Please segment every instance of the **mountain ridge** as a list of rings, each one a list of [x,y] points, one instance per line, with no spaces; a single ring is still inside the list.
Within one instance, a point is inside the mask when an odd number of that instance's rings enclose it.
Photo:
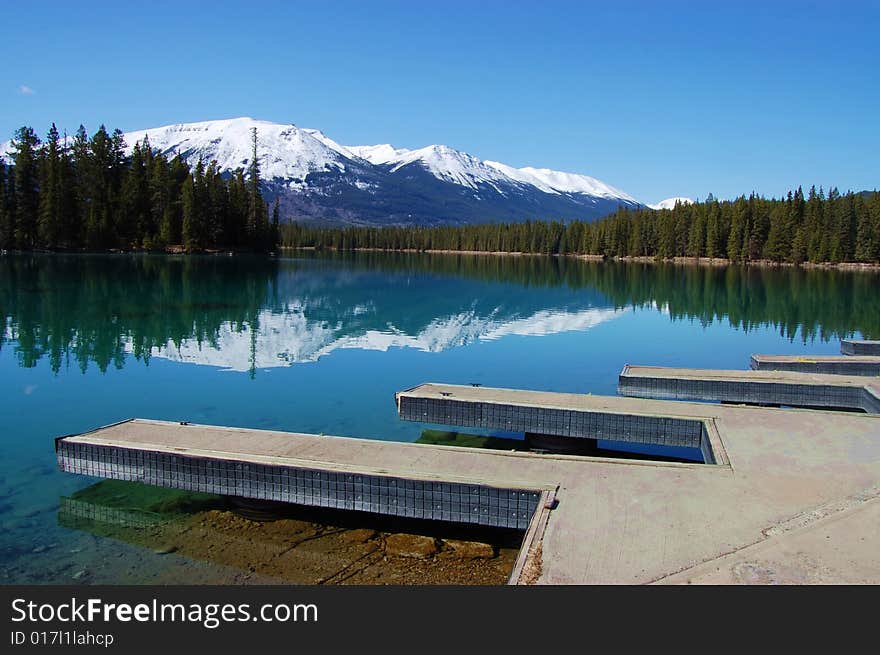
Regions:
[[[179,155],[193,166],[200,157],[207,162],[215,159],[221,172],[230,174],[239,168],[247,170],[251,156],[251,129],[256,127],[263,191],[269,201],[278,200],[284,219],[327,225],[428,225],[523,221],[529,219],[594,220],[623,207],[645,206],[629,195],[597,179],[585,175],[532,167],[517,168],[478,157],[438,143],[415,149],[397,148],[389,144],[350,146],[340,144],[319,130],[244,117],[236,118],[173,124],[123,133],[129,151],[147,137],[152,148],[170,156]],[[0,153],[8,152],[11,142],[0,145]]]

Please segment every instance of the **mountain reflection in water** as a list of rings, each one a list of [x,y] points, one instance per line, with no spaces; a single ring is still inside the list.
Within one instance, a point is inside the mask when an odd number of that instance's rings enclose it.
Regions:
[[[599,263],[560,258],[382,254],[366,253],[279,259],[231,257],[12,255],[0,256],[0,312],[5,321],[0,343],[12,342],[19,365],[29,368],[46,357],[55,371],[72,366],[122,367],[131,358],[145,362],[154,357],[245,371],[311,362],[341,349],[386,350],[400,347],[435,353],[481,340],[495,340],[509,335],[536,336],[586,330],[635,307],[652,307],[668,314],[671,320],[692,319],[706,325],[720,320],[745,331],[771,325],[789,339],[833,339],[859,332],[868,337],[880,335],[880,297],[877,274],[785,268],[707,267]]]

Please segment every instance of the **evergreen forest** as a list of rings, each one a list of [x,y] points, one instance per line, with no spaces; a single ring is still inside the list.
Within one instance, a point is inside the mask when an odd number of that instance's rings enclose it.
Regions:
[[[813,187],[806,194],[800,188],[781,199],[767,199],[754,194],[723,202],[711,197],[695,204],[678,204],[672,209],[622,209],[596,222],[528,221],[520,223],[428,227],[326,228],[294,224],[281,226],[283,247],[343,250],[369,249],[430,251],[434,250],[538,253],[568,255],[593,255],[611,258],[644,257],[665,260],[681,257],[724,258],[733,262],[822,263],[856,262],[880,264],[880,194],[873,192],[840,194],[834,187],[829,192]]]
[[[43,141],[31,127],[19,128],[12,142],[11,164],[7,165],[0,158],[0,249],[69,251],[154,250],[179,249],[194,253],[214,249],[256,251],[270,251],[278,244],[278,205],[270,212],[261,194],[259,162],[255,155],[247,171],[240,169],[229,175],[221,175],[215,162],[199,162],[192,168],[178,154],[171,158],[152,149],[147,139],[134,145],[129,155],[121,130],[110,132],[102,125],[90,138],[82,125],[71,139],[61,135],[53,123]],[[256,129],[252,134],[254,154],[257,147]]]
[[[325,250],[377,250],[514,252],[560,255],[589,255],[607,258],[712,258],[740,262],[880,264],[880,193],[857,193],[811,187],[806,193],[800,188],[777,200],[753,194],[722,202],[709,195],[703,202],[675,205],[674,209],[623,208],[595,222],[548,220],[452,226],[339,227],[293,222],[281,226],[277,199],[271,211],[262,195],[256,129],[253,134],[253,156],[248,168],[222,174],[216,163],[200,160],[192,167],[177,153],[173,157],[153,149],[147,139],[134,145],[129,153],[121,130],[108,131],[103,125],[90,137],[82,125],[72,137],[62,136],[53,123],[43,140],[28,126],[16,131],[8,164],[0,160],[0,250],[105,251],[168,250],[194,252],[217,250],[268,252],[279,246]]]

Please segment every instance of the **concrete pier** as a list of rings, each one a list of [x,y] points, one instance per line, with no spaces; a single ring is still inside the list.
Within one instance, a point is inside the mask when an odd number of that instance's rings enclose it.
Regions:
[[[852,356],[848,355],[834,356],[801,356],[753,354],[751,358],[751,368],[755,370],[767,370],[825,374],[869,376],[880,376],[880,356]]]
[[[880,583],[880,523],[880,417],[861,414],[548,393],[547,405],[615,415],[670,416],[714,427],[717,465],[659,462],[470,449],[134,420],[57,441],[59,465],[65,470],[97,476],[137,480],[165,486],[272,497],[314,504],[336,502],[361,489],[360,508],[369,511],[392,510],[391,498],[416,508],[416,489],[402,495],[392,482],[422,482],[420,509],[424,517],[450,517],[449,511],[434,506],[457,496],[460,517],[472,515],[472,506],[461,501],[472,492],[480,514],[491,495],[518,494],[516,510],[530,515],[522,552],[511,581],[562,584],[730,581],[735,582],[801,582]],[[379,494],[365,503],[366,480],[379,482]],[[508,399],[530,392],[494,390],[499,398]],[[425,483],[431,483],[430,503],[425,506]]]
[[[857,410],[880,414],[880,380],[859,376],[849,376],[781,371],[753,371],[671,368],[626,365],[620,375],[618,391],[621,396],[678,400],[714,401],[746,404]]]
[[[80,435],[56,439],[57,459],[61,470],[85,475],[131,481],[184,490],[339,509],[365,511],[396,516],[526,529],[538,503],[542,489],[528,488],[509,479],[500,481],[464,482],[444,468],[422,472],[404,467],[391,474],[385,467],[363,468],[340,456],[344,449],[353,454],[362,450],[366,440],[321,437],[312,435],[243,430],[135,419]],[[408,445],[411,452],[430,446]],[[320,456],[327,446],[332,446],[324,459]]]
[[[841,352],[843,355],[856,356],[880,356],[880,340],[859,340],[843,339],[841,342]]]
[[[706,464],[718,463],[720,454],[715,447],[717,430],[712,422],[678,415],[675,405],[667,405],[667,413],[653,413],[633,403],[618,411],[608,397],[535,391],[439,384],[430,383],[400,392],[396,396],[399,417],[405,420],[447,425],[477,427],[580,440],[590,440],[592,446],[597,439],[660,446],[675,446],[699,449]]]

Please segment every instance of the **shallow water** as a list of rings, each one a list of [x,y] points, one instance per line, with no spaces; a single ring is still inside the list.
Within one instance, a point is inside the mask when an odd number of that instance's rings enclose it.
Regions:
[[[56,471],[52,439],[133,416],[404,441],[417,441],[424,426],[397,420],[393,392],[428,380],[614,395],[618,373],[625,363],[747,369],[750,353],[836,354],[841,336],[880,337],[880,276],[872,273],[726,267],[722,268],[590,263],[560,258],[362,254],[347,256],[313,256],[274,260],[242,257],[3,255],[0,265],[0,410],[4,419],[0,444],[0,582],[59,583],[100,581],[108,582],[187,581],[236,581],[239,571],[225,563],[154,551],[59,521],[60,501],[96,481]]]

